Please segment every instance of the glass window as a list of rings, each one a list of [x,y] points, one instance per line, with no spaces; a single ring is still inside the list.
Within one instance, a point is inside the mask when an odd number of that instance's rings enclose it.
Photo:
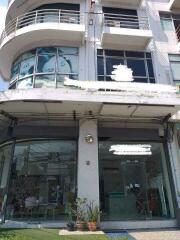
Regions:
[[[103,57],[99,57],[99,55],[97,59],[98,63],[98,75],[104,75],[104,58]]]
[[[37,75],[35,78],[35,83],[34,87],[37,88],[41,88],[45,87],[50,88],[55,88],[55,75]]]
[[[38,56],[37,72],[40,73],[48,73],[55,72],[55,66],[56,60],[56,56],[51,54],[46,54],[48,55],[42,55]]]
[[[33,74],[34,70],[35,61],[35,57],[30,57],[32,58],[28,58],[21,61],[20,68],[19,76],[20,78]]]
[[[34,87],[33,84],[33,79],[36,79],[35,87],[55,87],[55,79],[58,78],[58,75],[61,74],[71,79],[78,79],[79,66],[78,59],[78,48],[68,47],[41,47],[43,48],[38,48],[30,51],[21,55],[14,63],[12,67],[11,74],[11,82],[14,82],[13,86],[15,88],[10,87],[12,89],[16,88],[16,86],[21,89],[26,88],[30,88]],[[44,82],[47,80],[47,83]],[[18,78],[19,80],[17,84]]]
[[[8,180],[8,176],[9,166],[11,158],[11,153],[12,145],[8,145],[0,148],[0,219],[4,218],[4,208],[7,197],[6,187],[7,187]]]
[[[169,57],[171,68],[172,73],[173,77],[173,79],[175,82],[176,85],[176,82],[180,80],[180,55],[176,55],[172,54],[174,55],[169,55]]]
[[[129,60],[128,58],[127,63],[128,68],[132,69],[133,73],[133,76],[146,76],[146,73],[145,64],[144,60],[130,59]]]
[[[19,76],[19,69],[20,63],[21,62],[17,61],[13,64],[13,66],[11,70],[11,81],[17,80]]]
[[[69,55],[59,55],[58,58],[58,72],[61,73],[65,73],[63,74],[70,73],[78,73],[78,61],[77,56]]]
[[[154,73],[152,61],[151,59],[149,60],[148,58],[147,62],[149,77],[155,78],[154,77]]]
[[[74,202],[76,191],[76,142],[69,140],[43,140],[39,141],[33,141],[17,143],[15,149],[11,174],[10,183],[7,206],[8,210],[6,216],[7,219],[24,219],[38,220],[63,220],[66,216],[65,209],[68,202]]]
[[[172,19],[171,14],[167,13],[160,13],[161,27],[162,25],[163,30],[168,31],[174,31],[174,28]]]
[[[114,66],[120,65],[120,64],[124,65],[124,60],[122,59],[115,58],[111,58],[107,57],[106,60],[106,75],[112,75],[112,71],[114,71]]]
[[[37,54],[56,54],[57,50],[55,47],[45,47],[41,48],[37,48]]]
[[[174,211],[171,192],[166,163],[165,155],[162,143],[148,142],[126,142],[103,140],[99,140],[99,153],[100,185],[100,202],[102,213],[102,220],[124,220],[161,219],[174,218]]]
[[[102,50],[97,50],[98,56],[97,55],[98,79],[100,81],[106,80],[108,81],[112,81],[111,74],[112,76],[112,71],[114,70],[114,66],[123,65],[129,67],[127,68],[132,70],[134,78],[134,82],[141,82],[145,83],[146,82],[155,83],[154,73],[152,61],[151,57],[151,53],[147,52],[125,51],[108,50],[104,50],[100,49]]]
[[[16,88],[19,89],[24,89],[33,88],[33,77],[27,77],[29,78],[25,78],[18,81],[17,84]]]
[[[172,64],[171,62],[171,67],[173,75],[174,80],[180,80],[180,61],[179,63],[177,62],[175,63],[174,61]]]

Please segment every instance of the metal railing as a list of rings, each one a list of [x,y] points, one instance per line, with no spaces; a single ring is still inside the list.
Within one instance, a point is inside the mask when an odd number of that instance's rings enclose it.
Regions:
[[[133,15],[118,14],[108,13],[104,13],[103,20],[103,25],[109,27],[130,28],[128,29],[140,29],[147,30],[149,29],[149,25],[148,18],[146,17],[140,17]]]
[[[80,11],[73,10],[53,9],[45,9],[41,10],[38,10],[29,12],[21,15],[9,22],[5,27],[4,31],[3,31],[1,36],[0,43],[1,44],[4,39],[12,33],[16,33],[16,31],[25,27],[36,24],[47,23],[62,23],[75,24],[79,24],[84,21],[83,18],[83,14],[80,14]]]
[[[180,42],[180,25],[178,25],[178,27],[176,29],[176,33],[178,42]]]

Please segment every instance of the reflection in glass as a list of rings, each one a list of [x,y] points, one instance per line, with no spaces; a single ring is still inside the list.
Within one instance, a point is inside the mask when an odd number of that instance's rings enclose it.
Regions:
[[[100,194],[101,208],[103,212],[102,217],[107,220],[150,219],[161,219],[174,217],[174,212],[170,187],[164,151],[161,143],[141,142],[137,143],[123,143],[115,141],[99,141],[99,148],[100,172]]]
[[[72,55],[63,55],[65,56],[60,55],[59,57],[58,55],[58,72],[63,73],[76,73],[77,75],[78,71],[78,64],[77,57]]]
[[[27,77],[29,78],[25,78],[18,81],[17,84],[16,88],[19,89],[26,89],[33,88],[33,78],[31,77]]]
[[[6,198],[6,190],[8,178],[8,172],[11,156],[11,149],[12,145],[8,145],[0,148],[0,219],[4,218],[3,213],[4,215],[4,209]]]
[[[42,55],[38,56],[37,72],[40,73],[46,73],[55,72],[55,68],[56,56],[54,55],[49,54],[45,55]]]
[[[35,57],[30,57],[32,58],[25,59],[21,61],[19,75],[20,78],[25,77],[25,76],[33,74],[34,70]]]
[[[37,75],[35,78],[35,83],[34,87],[37,88],[41,88],[45,87],[50,88],[54,88],[55,86],[55,75]]]
[[[13,85],[13,88],[10,84],[10,89],[14,89],[14,87],[22,88],[43,87],[55,87],[55,81],[57,77],[58,79],[59,74],[65,75],[67,78],[74,79],[78,79],[78,48],[68,47],[41,47],[43,48],[38,48],[25,53],[18,58],[14,63],[12,67],[11,81]],[[34,81],[31,79],[35,79],[35,87],[33,84]],[[49,73],[54,73],[54,75],[50,75]],[[44,82],[47,80],[47,83]],[[28,76],[28,78],[24,77]]]
[[[65,218],[65,210],[67,202],[73,203],[75,197],[76,179],[76,142],[68,140],[65,141],[61,140],[44,140],[40,141],[30,141],[16,144],[13,161],[7,207],[8,210],[7,215],[7,219],[38,219],[47,220],[45,219],[59,220]]]

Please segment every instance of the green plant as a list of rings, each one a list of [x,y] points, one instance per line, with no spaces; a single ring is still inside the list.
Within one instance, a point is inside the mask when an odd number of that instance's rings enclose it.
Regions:
[[[95,202],[94,201],[90,201],[87,205],[87,211],[88,221],[91,222],[96,222],[96,224],[99,220],[101,212],[99,208],[99,206],[95,205]]]
[[[73,222],[73,218],[74,212],[72,205],[70,202],[68,202],[65,209],[65,214],[67,214],[68,218],[68,222]]]
[[[73,213],[76,217],[77,222],[84,222],[86,218],[86,209],[87,199],[85,198],[77,198],[75,202],[75,210],[74,208]]]

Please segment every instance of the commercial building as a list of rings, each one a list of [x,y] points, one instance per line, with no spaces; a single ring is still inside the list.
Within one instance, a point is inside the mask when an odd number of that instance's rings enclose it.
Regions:
[[[102,211],[101,227],[107,229],[165,228],[178,226],[180,202],[180,127],[179,123],[180,97],[179,91],[180,77],[180,7],[179,0],[66,0],[40,0],[11,0],[8,7],[5,29],[2,34],[0,42],[0,72],[4,79],[9,82],[9,90],[0,93],[0,200],[2,225],[12,227],[19,226],[24,227],[35,226],[64,226],[66,221],[66,205],[77,197],[85,197],[99,204]]]

